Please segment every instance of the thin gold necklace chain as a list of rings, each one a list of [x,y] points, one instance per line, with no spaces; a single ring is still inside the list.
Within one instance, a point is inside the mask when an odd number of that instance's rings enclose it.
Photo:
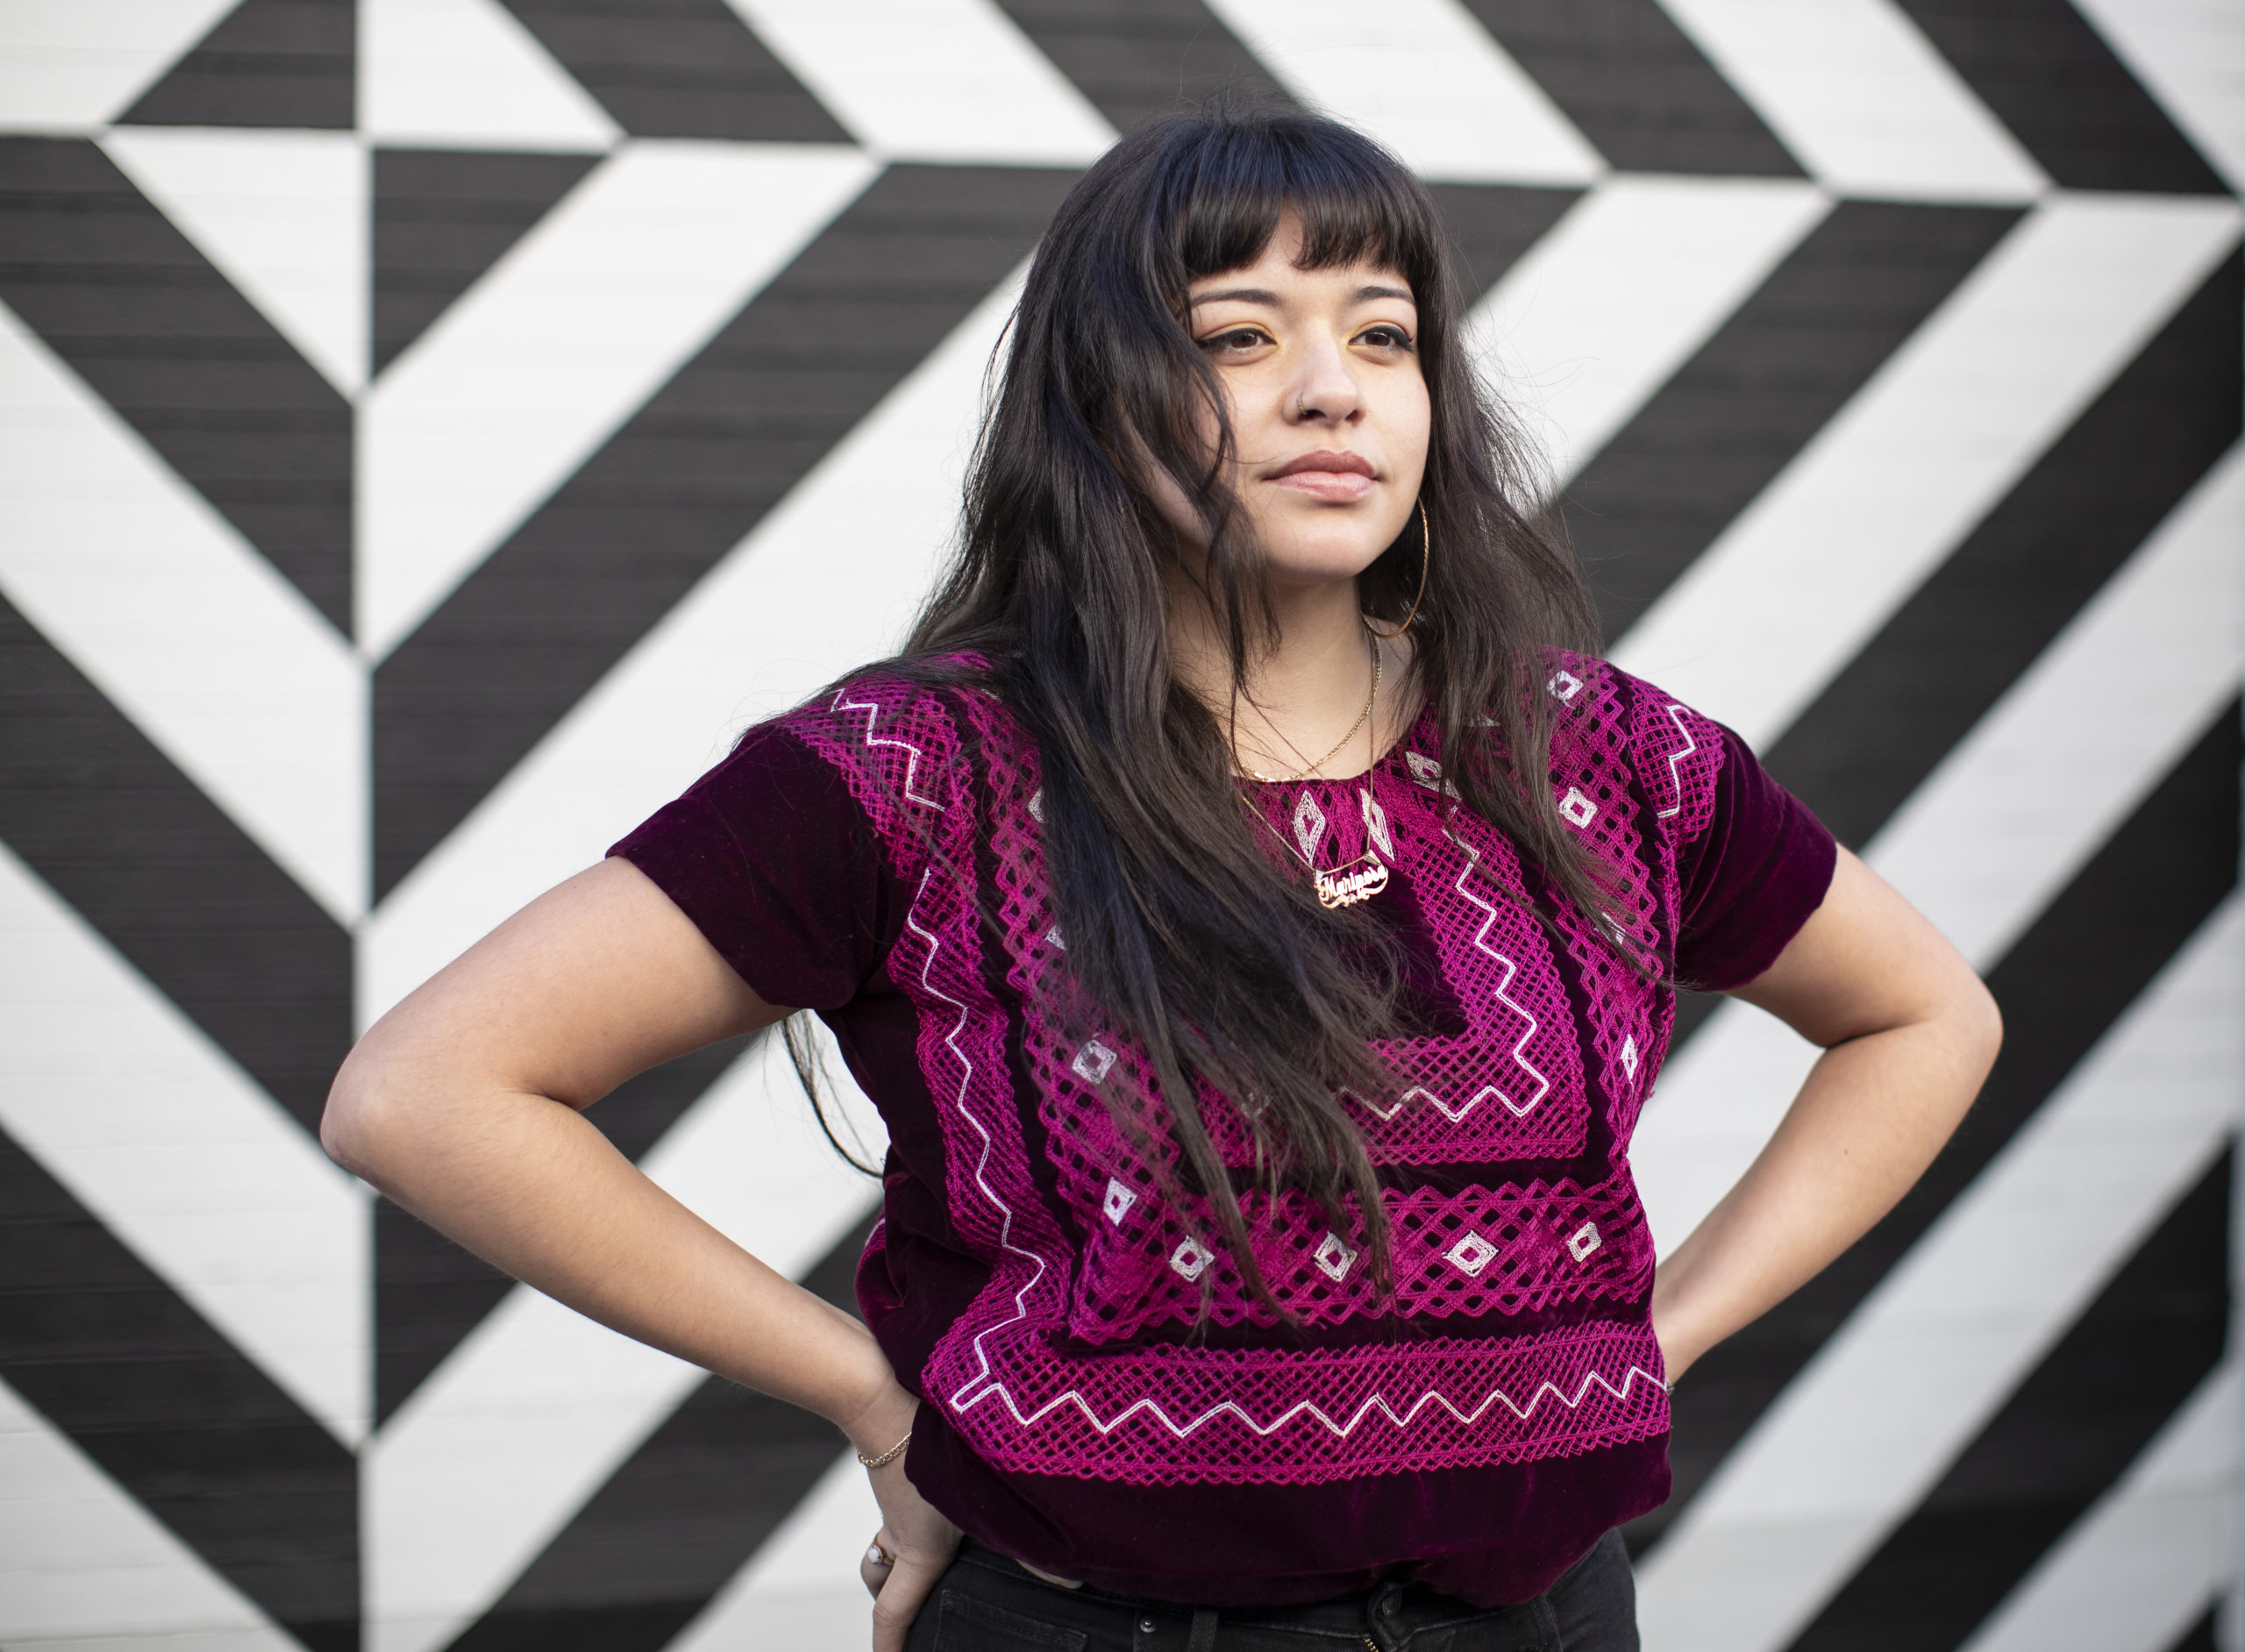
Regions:
[[[1266,775],[1242,762],[1239,767],[1251,778],[1265,784],[1289,784],[1305,778],[1336,756],[1367,723],[1374,709],[1383,675],[1384,652],[1377,637],[1366,626],[1366,633],[1371,644],[1373,668],[1372,684],[1366,701],[1358,717],[1336,744],[1327,752],[1290,775],[1280,777]]]

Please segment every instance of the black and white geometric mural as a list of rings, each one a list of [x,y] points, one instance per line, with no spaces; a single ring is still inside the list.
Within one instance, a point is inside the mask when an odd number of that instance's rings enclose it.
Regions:
[[[2245,16],[2221,0],[0,0],[0,1648],[244,1652],[688,1652],[860,1646],[869,1496],[835,1433],[516,1289],[330,1165],[310,1130],[353,1029],[686,784],[741,728],[893,641],[944,543],[986,365],[1039,228],[1081,167],[1146,114],[1222,89],[1318,105],[1379,132],[1433,182],[1473,272],[1490,371],[1543,440],[1618,660],[1725,720],[1988,973],[2010,1031],[1987,1093],[1921,1187],[1837,1267],[1695,1371],[1676,1395],[1676,1499],[1633,1532],[1650,1652],[2201,1652],[2241,1641],[2234,1143],[2245,1092],[2245,910],[2237,891],[2245,516]],[[760,1044],[711,1050],[636,1079],[591,1115],[657,1178],[768,1261],[841,1301],[871,1205]],[[1809,1052],[1755,1011],[1699,1004],[1640,1130],[1635,1162],[1662,1242],[1679,1239],[1759,1147]]]

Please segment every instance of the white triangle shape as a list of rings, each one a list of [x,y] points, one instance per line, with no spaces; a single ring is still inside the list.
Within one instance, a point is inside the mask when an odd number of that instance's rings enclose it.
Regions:
[[[402,146],[541,151],[603,151],[618,140],[620,130],[595,100],[496,0],[359,0],[360,128],[375,142]]]
[[[143,192],[339,390],[353,395],[364,384],[368,351],[368,163],[363,146],[350,133],[237,129],[116,128],[103,139],[103,148]]]
[[[129,107],[239,3],[234,0],[12,0],[0,8],[0,129],[57,131],[93,126],[112,120]]]

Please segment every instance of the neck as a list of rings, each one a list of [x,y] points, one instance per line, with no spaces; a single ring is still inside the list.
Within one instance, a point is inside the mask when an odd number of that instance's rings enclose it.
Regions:
[[[1224,638],[1198,594],[1180,585],[1172,587],[1168,616],[1171,655],[1179,678],[1236,730],[1236,752],[1245,768],[1289,775],[1329,748],[1362,713],[1372,682],[1372,656],[1353,579],[1289,584],[1272,592],[1276,631],[1244,680],[1236,682]],[[1320,776],[1343,777],[1362,772],[1372,752],[1386,744],[1387,714],[1399,686],[1397,644],[1389,644],[1385,682],[1365,733],[1315,770]]]

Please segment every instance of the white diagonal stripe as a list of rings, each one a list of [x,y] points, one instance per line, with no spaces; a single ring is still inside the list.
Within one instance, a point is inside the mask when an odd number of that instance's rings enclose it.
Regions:
[[[2241,600],[2234,557],[2245,516],[2245,451],[2235,450],[2213,469],[1955,749],[1868,847],[1868,862],[1899,887],[1983,970],[1989,968],[2153,787],[2237,686],[2241,666]],[[1636,1135],[1632,1157],[1659,1248],[1678,1244],[1750,1163],[1789,1102],[1816,1052],[1773,1018],[1737,1004],[1725,1006],[1664,1074]]]
[[[2234,899],[2184,951],[1846,1322],[1729,1456],[1639,1571],[1640,1613],[1648,1644],[1661,1652],[1757,1652],[1785,1647],[1917,1503],[2175,1202],[2220,1155],[2237,1122],[2245,1062],[2245,905]],[[2094,1187],[2095,1221],[2084,1220],[2082,1188]]]
[[[1990,963],[2010,947],[2039,907],[2038,894],[2062,886],[2197,737],[2218,707],[2236,691],[2245,620],[2237,549],[2245,543],[2245,445],[2214,466],[2136,553],[1888,822],[1871,849],[1871,864],[1923,909],[1938,915],[1944,931],[1971,958]]]
[[[2217,1595],[2235,1590],[2236,1574],[2245,1389],[2236,1352],[2210,1376],[2119,1482],[2057,1542],[1966,1644],[1962,1652],[2048,1652],[2059,1648],[2093,1648],[2098,1652],[2167,1652]]]
[[[1899,9],[1886,0],[1660,0],[1664,7],[1820,182],[1840,195],[1918,200],[2015,201],[2031,197],[2047,183],[2038,167]]]
[[[854,135],[884,158],[935,162],[1032,165],[1088,164],[1115,141],[1115,131],[1068,79],[1037,49],[993,0],[728,0],[770,48]]]
[[[363,1188],[325,1158],[309,1135],[10,851],[0,846],[0,1124],[145,1264],[347,1445],[362,1437],[369,1411],[371,1214]]]
[[[4,1382],[0,1384],[0,1639],[14,1652],[124,1652],[124,1648],[160,1646],[169,1652],[300,1652],[300,1642],[278,1627]]]
[[[602,151],[621,135],[612,118],[498,0],[357,0],[360,127],[367,139],[386,145],[520,151]]]
[[[363,912],[367,879],[367,685],[362,666],[326,619],[5,308],[0,306],[0,591],[254,840],[343,923]]]
[[[1536,442],[1559,484],[1572,478],[1740,305],[1830,210],[1828,196],[1800,181],[1613,174],[1575,203],[1480,302],[1468,324],[1486,344],[1490,381]]]
[[[0,130],[89,133],[123,112],[183,53],[189,50],[239,0],[0,0]]]
[[[101,141],[110,158],[339,391],[353,396],[365,382],[369,345],[370,157],[354,133],[194,128],[126,127],[112,130]]]
[[[361,1015],[369,1021],[537,894],[582,867],[717,759],[743,723],[794,705],[823,682],[894,647],[954,523],[966,454],[973,439],[982,374],[1018,289],[1011,280],[998,288],[579,703],[464,822],[391,893],[361,933]]]
[[[857,1570],[868,1535],[879,1530],[882,1517],[866,1473],[849,1454],[837,1453],[837,1460],[688,1629],[671,1643],[666,1652],[730,1652],[743,1647],[768,1646],[854,1652],[869,1639],[870,1604]]]
[[[2235,246],[2241,212],[2227,200],[2078,196],[2054,197],[2018,226],[1636,623],[1614,657],[1761,745],[1792,722],[1949,552],[2006,492]]]
[[[591,1494],[702,1378],[699,1369],[611,1332],[538,1293],[518,1286],[383,1426],[365,1455],[370,1652],[432,1652],[489,1606]],[[652,1178],[769,1266],[797,1277],[823,1257],[859,1219],[873,1196],[871,1184],[838,1161],[814,1123],[777,1035],[769,1036],[725,1075],[670,1130],[644,1162]],[[877,1157],[885,1146],[878,1117],[835,1061],[828,1063],[850,1118]]]
[[[2071,0],[2162,108],[2236,190],[2245,191],[2245,35],[2226,0]]]
[[[558,204],[385,371],[363,402],[359,426],[360,628],[362,644],[376,659],[388,652],[865,187],[875,164],[858,150],[829,146],[638,139],[625,144]]]
[[[1388,0],[1375,11],[1346,0],[1209,0],[1210,6],[1272,73],[1305,102],[1381,139],[1420,174],[1437,180],[1586,184],[1605,170],[1604,160],[1536,84],[1454,0]]]

